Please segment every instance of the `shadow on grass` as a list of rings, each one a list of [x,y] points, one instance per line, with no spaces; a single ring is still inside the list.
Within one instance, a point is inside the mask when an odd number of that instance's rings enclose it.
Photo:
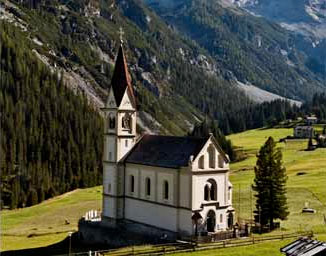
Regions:
[[[68,236],[67,238],[57,243],[44,247],[26,249],[18,250],[6,251],[0,252],[1,256],[34,256],[38,255],[40,256],[47,255],[45,256],[60,255],[68,255],[69,251],[70,238]],[[84,243],[80,240],[77,232],[72,235],[71,240],[71,253],[76,253],[92,251],[99,250],[106,250],[110,249],[108,245],[104,245],[100,244],[91,246]]]

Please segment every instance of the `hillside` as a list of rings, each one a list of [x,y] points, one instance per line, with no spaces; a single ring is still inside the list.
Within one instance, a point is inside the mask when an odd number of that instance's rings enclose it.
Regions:
[[[139,125],[141,129],[149,131],[173,134],[185,134],[202,116],[202,112],[207,112],[208,108],[214,111],[236,110],[248,105],[250,101],[236,88],[215,72],[216,63],[205,50],[194,43],[181,37],[170,28],[158,17],[139,1],[133,0],[127,2],[110,0],[102,1],[99,6],[84,1],[73,1],[67,2],[63,1],[36,1],[36,6],[30,6],[26,0],[21,4],[17,1],[2,1],[2,21],[14,24],[24,32],[29,43],[29,49],[52,70],[63,74],[68,86],[74,90],[83,91],[97,108],[101,107],[107,95],[107,91],[113,70],[113,66],[119,43],[119,28],[123,27],[126,53],[134,84],[138,96],[141,121]],[[232,99],[232,105],[225,101],[224,98]]]
[[[326,212],[326,189],[324,182],[326,173],[325,160],[326,149],[321,148],[314,151],[305,151],[307,146],[308,140],[287,140],[287,143],[277,143],[277,147],[281,148],[283,155],[283,161],[286,168],[288,177],[287,184],[287,195],[290,214],[287,220],[280,223],[284,231],[297,230],[311,230],[326,235],[326,230],[323,217]],[[250,199],[251,194],[250,189],[254,176],[253,168],[256,162],[256,155],[259,149],[270,135],[277,141],[280,139],[293,134],[293,129],[258,129],[228,136],[237,148],[247,154],[247,159],[237,163],[233,163],[231,166],[232,173],[230,179],[234,186],[234,206],[242,219],[249,219],[251,216],[251,209],[254,209],[254,198]],[[317,214],[302,214],[301,210],[306,205],[317,210]],[[239,191],[241,194],[239,198]]]
[[[301,60],[304,56],[286,43],[292,38],[279,27],[256,18],[251,18],[238,11],[217,5],[212,9],[193,0],[193,7],[187,9],[183,16],[176,16],[175,21],[182,23],[186,17],[194,17],[187,29],[195,32],[194,36],[181,32],[181,28],[166,23],[166,17],[162,14],[163,19],[151,10],[141,0],[119,1],[82,1],[34,1],[32,5],[27,1],[1,1],[2,21],[14,24],[24,32],[29,43],[29,49],[52,70],[63,74],[68,86],[74,90],[83,91],[97,108],[103,106],[113,69],[114,60],[119,42],[119,28],[123,27],[126,53],[139,103],[140,117],[139,128],[146,131],[180,135],[186,133],[207,113],[224,124],[237,115],[248,112],[248,108],[252,107],[255,96],[247,98],[240,83],[249,84],[277,94],[276,96],[266,93],[264,99],[269,101],[280,95],[301,101],[310,98],[314,92],[325,90],[317,76],[306,69]],[[262,47],[257,47],[259,35],[262,40]],[[207,35],[207,40],[200,32]],[[183,2],[179,0],[173,4]]]
[[[320,76],[325,81],[325,64],[326,54],[325,50],[326,40],[326,4],[325,0],[303,0],[299,1],[283,0],[261,0],[257,1],[247,0],[224,0],[229,3],[249,11],[251,14],[263,17],[271,21],[279,24],[285,29],[294,33],[295,35],[294,39],[295,43],[300,50],[306,53],[307,57],[306,64],[308,68]]]
[[[101,179],[101,171],[102,143],[101,139],[102,121],[97,113],[105,100],[113,71],[114,60],[119,42],[119,28],[123,26],[126,53],[137,95],[140,120],[138,124],[139,131],[184,135],[207,114],[218,119],[221,129],[227,133],[263,126],[266,120],[281,120],[294,112],[289,104],[280,101],[269,104],[257,106],[235,85],[223,77],[216,68],[217,64],[207,51],[191,41],[181,37],[138,0],[127,2],[123,1],[114,2],[82,1],[0,1],[1,5],[1,79],[0,106],[4,111],[1,121],[1,152],[5,159],[1,163],[1,206],[13,208],[33,205],[51,197],[79,187],[95,186]]]
[[[67,231],[75,229],[78,218],[91,209],[101,209],[101,192],[98,186],[87,190],[78,190],[45,202],[35,206],[19,210],[3,211],[2,216],[2,236],[4,248],[9,249],[27,248],[43,246],[57,242],[67,236]],[[319,149],[315,151],[304,151],[307,145],[307,140],[298,140],[285,143],[277,143],[282,150],[284,163],[289,177],[287,184],[288,203],[291,213],[288,219],[281,223],[282,230],[277,230],[272,234],[283,233],[290,233],[298,231],[313,230],[319,239],[325,239],[326,233],[323,216],[325,214],[326,190],[324,183],[326,170],[324,162],[326,149]],[[231,179],[233,186],[233,205],[240,218],[247,219],[251,217],[250,211],[254,206],[254,200],[250,198],[250,186],[253,181],[253,169],[256,159],[256,153],[269,136],[273,136],[276,141],[292,133],[292,129],[258,129],[228,136],[236,146],[247,154],[247,159],[231,165]],[[237,249],[232,248],[213,251],[196,252],[196,255],[205,255],[210,252],[214,255],[256,255],[260,253],[273,256],[286,241],[273,242],[255,245]],[[301,210],[307,204],[317,210],[317,214],[302,214]],[[66,217],[70,221],[70,225],[63,225]],[[65,217],[58,215],[65,208]],[[239,191],[241,193],[239,205]],[[29,237],[32,233],[35,236]],[[36,215],[38,221],[35,221]]]
[[[244,10],[225,3],[227,1],[209,0],[203,1],[197,0],[185,1],[179,0],[173,4],[169,1],[146,0],[146,3],[152,8],[169,24],[179,31],[195,41],[202,47],[208,51],[218,64],[218,68],[224,77],[235,82],[247,83],[276,94],[292,99],[305,100],[311,97],[311,93],[318,91],[325,90],[325,84],[321,81],[325,78],[319,74],[309,61],[310,56],[297,45],[296,35],[274,23],[253,15]]]
[[[1,251],[33,248],[45,246],[59,242],[67,236],[69,231],[77,231],[78,220],[89,210],[101,210],[101,205],[102,191],[100,186],[87,189],[78,189],[73,191],[43,202],[37,205],[23,209],[7,210],[1,212]],[[70,222],[67,225],[66,221]]]

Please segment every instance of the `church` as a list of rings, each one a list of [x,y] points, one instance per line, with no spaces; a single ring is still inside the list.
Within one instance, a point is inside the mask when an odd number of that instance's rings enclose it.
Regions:
[[[234,209],[232,205],[232,185],[229,180],[229,159],[213,136],[205,138],[167,136],[147,134],[138,135],[136,130],[137,116],[136,101],[122,43],[118,53],[107,101],[103,110],[105,116],[104,137],[103,170],[103,196],[102,221],[113,228],[123,224],[127,227],[134,227],[140,232],[151,232],[157,234],[173,234],[178,237],[218,232],[233,229]]]

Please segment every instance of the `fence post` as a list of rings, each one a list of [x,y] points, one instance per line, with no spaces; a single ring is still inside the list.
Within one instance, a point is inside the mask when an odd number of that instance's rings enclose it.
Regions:
[[[252,243],[255,244],[255,239],[253,235],[252,239]]]

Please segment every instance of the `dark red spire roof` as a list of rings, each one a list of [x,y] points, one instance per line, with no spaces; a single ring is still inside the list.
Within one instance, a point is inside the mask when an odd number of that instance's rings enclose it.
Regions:
[[[115,67],[113,75],[111,82],[111,84],[117,105],[119,107],[127,87],[130,95],[132,101],[134,101],[132,103],[135,107],[135,100],[133,90],[131,83],[131,77],[129,73],[122,45],[121,45],[119,49],[118,55],[116,60]]]

